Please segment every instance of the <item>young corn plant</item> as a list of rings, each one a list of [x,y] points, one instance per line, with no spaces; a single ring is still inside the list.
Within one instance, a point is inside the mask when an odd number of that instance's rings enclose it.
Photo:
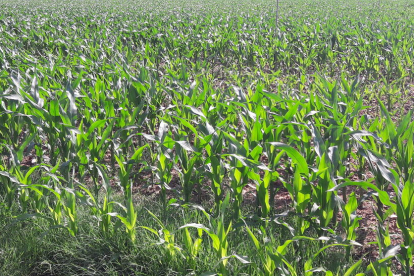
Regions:
[[[282,245],[276,247],[273,240],[271,236],[268,236],[265,229],[261,228],[263,239],[262,244],[250,228],[246,224],[246,230],[256,249],[259,257],[262,263],[260,264],[254,264],[257,268],[258,274],[262,276],[279,275],[297,275],[296,269],[294,267],[285,257],[288,251],[286,249],[288,245],[292,242],[292,240],[288,240]]]
[[[158,232],[156,229],[155,229],[145,226],[139,226],[142,228],[152,233],[158,237],[159,241],[156,245],[163,246],[165,251],[167,255],[167,261],[173,261],[177,256],[180,257],[185,258],[181,251],[183,250],[175,244],[175,232],[170,231],[162,222],[157,216],[148,210],[147,210],[161,228]]]
[[[381,156],[377,153],[368,149],[360,148],[358,152],[361,155],[365,158],[371,171],[374,175],[376,186],[382,191],[387,191],[390,184],[396,185],[396,180],[394,175],[391,170],[391,166],[385,158]],[[380,199],[377,198],[377,209],[376,213],[379,218],[383,221],[391,214],[385,211],[383,203]]]
[[[210,124],[206,123],[205,125],[199,124],[200,132],[205,136],[199,139],[203,141],[204,148],[207,154],[205,162],[208,170],[206,173],[207,176],[210,180],[211,184],[210,186],[214,196],[215,206],[215,214],[218,215],[219,213],[219,207],[223,199],[223,183],[225,178],[227,174],[227,169],[225,164],[225,160],[221,156],[223,148],[223,137],[224,137],[222,133],[218,134]]]
[[[335,192],[331,189],[338,186],[335,184],[331,174],[331,168],[329,163],[325,154],[324,153],[320,159],[319,157],[319,163],[317,171],[313,173],[311,177],[311,181],[316,183],[313,187],[313,204],[311,213],[317,217],[317,223],[319,226],[317,230],[320,236],[324,233],[323,229],[327,228],[336,214],[337,200]]]
[[[411,170],[410,178],[412,179],[405,182],[403,186],[398,186],[394,185],[394,189],[397,195],[396,202],[396,206],[397,224],[400,229],[402,233],[403,239],[403,243],[401,246],[401,252],[397,256],[404,268],[405,275],[412,275],[411,270],[413,266],[414,236],[414,225],[413,221],[414,203],[414,174]]]
[[[234,221],[242,217],[241,211],[241,207],[243,199],[243,189],[248,183],[248,174],[250,170],[249,167],[242,163],[237,157],[233,157],[232,164],[233,167],[230,172],[230,180],[231,178],[230,186],[232,190],[233,204],[232,208]]]
[[[81,164],[85,164],[87,171],[89,171],[93,181],[95,198],[99,200],[98,194],[102,187],[99,182],[99,177],[101,177],[104,170],[100,164],[99,164],[104,157],[110,144],[111,143],[105,143],[112,132],[114,121],[113,121],[107,126],[105,126],[108,120],[105,119],[94,122],[88,129],[87,133],[83,133],[77,137],[77,145],[80,149],[77,154],[81,162]],[[100,140],[97,138],[100,137]]]
[[[199,168],[201,161],[201,154],[196,148],[192,146],[186,141],[176,141],[176,153],[178,157],[179,163],[181,170],[179,170],[184,198],[184,202],[190,202],[191,196],[193,189],[199,178]]]
[[[124,208],[124,215],[115,214],[121,221],[125,225],[128,236],[133,243],[137,242],[136,241],[136,224],[138,215],[135,209],[133,202],[133,196],[132,194],[133,184],[130,178],[132,174],[133,165],[140,161],[142,155],[144,151],[149,145],[144,145],[136,150],[135,152],[128,161],[124,161],[123,155],[115,156],[115,158],[119,167],[119,181],[124,193],[125,206]]]
[[[283,184],[288,191],[293,202],[297,217],[297,224],[296,231],[295,235],[302,236],[305,230],[309,227],[309,223],[304,219],[306,216],[306,210],[310,211],[308,206],[310,202],[312,193],[312,188],[309,182],[309,168],[305,158],[294,148],[286,144],[278,142],[269,142],[272,148],[281,150],[280,155],[274,158],[278,160],[286,154],[291,160],[290,167],[294,168],[294,174],[293,179],[286,181],[282,180]],[[271,162],[276,162],[273,159]]]
[[[110,186],[106,193],[106,194],[103,198],[103,203],[100,203],[89,190],[85,185],[79,184],[78,183],[78,187],[84,192],[76,191],[76,195],[80,202],[85,205],[89,207],[93,216],[98,220],[98,224],[103,234],[108,236],[111,232],[111,224],[112,226],[111,220],[113,213],[113,206],[118,203],[110,201],[111,195],[111,191]]]
[[[258,206],[258,216],[263,218],[267,218],[270,214],[271,208],[270,204],[269,191],[271,181],[273,181],[278,178],[278,172],[271,172],[266,169],[262,178],[259,173],[251,172],[249,174],[249,178],[256,183],[256,191]]]
[[[222,202],[219,210],[220,212],[218,217],[216,218],[211,217],[206,211],[202,210],[204,214],[209,221],[209,228],[201,224],[190,223],[182,226],[178,229],[188,228],[190,227],[200,229],[206,233],[210,237],[212,245],[218,261],[219,270],[221,275],[231,275],[230,271],[227,267],[228,262],[229,258],[235,258],[244,263],[249,263],[249,261],[242,257],[236,254],[228,256],[229,246],[228,239],[229,233],[233,230],[231,220],[226,227],[225,218],[226,211],[229,205],[230,197],[229,193]]]
[[[164,215],[166,215],[167,205],[167,190],[171,189],[169,185],[172,179],[172,175],[171,171],[172,171],[174,165],[173,161],[169,158],[162,152],[161,151],[158,155],[158,161],[156,175],[160,182],[161,191],[160,195],[161,197],[161,201],[163,205]],[[165,153],[169,156],[167,152]]]
[[[357,237],[356,234],[356,230],[359,226],[359,222],[362,218],[356,215],[356,212],[358,205],[357,199],[354,192],[349,195],[348,201],[347,203],[342,205],[342,212],[343,216],[342,221],[342,225],[346,235],[346,240],[353,242],[355,241]],[[350,246],[346,248],[346,255],[345,259],[347,260],[351,257],[350,256],[351,247]]]
[[[201,247],[203,240],[203,231],[201,228],[197,228],[196,231],[196,237],[193,239],[191,235],[190,230],[186,227],[184,230],[183,238],[184,248],[186,252],[186,260],[194,270],[196,267],[196,260],[201,249]]]

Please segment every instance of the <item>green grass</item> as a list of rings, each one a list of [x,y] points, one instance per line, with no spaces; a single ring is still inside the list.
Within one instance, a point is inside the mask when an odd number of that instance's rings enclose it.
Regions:
[[[109,237],[103,235],[92,221],[88,210],[80,210],[79,218],[81,227],[81,233],[75,237],[69,237],[64,229],[51,229],[43,220],[37,219],[29,222],[14,222],[10,218],[1,220],[1,239],[2,247],[1,275],[175,275],[184,273],[178,271],[182,262],[164,263],[162,250],[152,244],[147,233],[143,230],[138,232],[139,243],[133,247],[125,235],[114,234]],[[142,210],[140,220],[144,225],[155,226],[154,221]],[[180,224],[176,220],[172,220],[171,228]],[[200,268],[204,263],[200,262]]]
[[[207,239],[196,261],[196,270],[192,268],[186,260],[178,256],[172,259],[167,259],[166,252],[160,247],[154,244],[160,241],[143,229],[137,232],[137,242],[134,246],[127,237],[118,232],[108,236],[103,235],[93,221],[87,209],[81,208],[79,213],[80,234],[71,238],[64,229],[50,229],[49,225],[42,219],[36,219],[29,221],[16,221],[7,215],[1,217],[0,226],[1,231],[0,240],[2,247],[0,262],[2,275],[194,275],[199,275],[203,272],[216,270],[217,262]],[[241,227],[230,233],[229,241],[231,248],[240,255],[252,256],[251,261],[260,261],[255,257],[255,251],[246,232]],[[203,222],[194,210],[186,208],[171,207],[175,216],[166,218],[167,228],[172,230],[177,229],[187,221],[198,221]],[[146,206],[150,206],[152,212],[160,215],[162,206],[149,199],[140,199],[137,204],[140,224],[157,229],[157,225],[153,219],[146,210]],[[279,244],[284,242],[290,232],[282,226],[274,224],[270,224],[267,229],[272,239],[271,243]],[[332,251],[329,261],[321,258],[317,262],[334,271],[339,271],[344,264],[341,250],[336,253]],[[256,275],[255,271],[250,265],[243,265],[234,260],[229,263],[229,268],[234,274],[246,273],[250,275]],[[318,246],[311,243],[301,253],[303,257],[312,255],[317,252]],[[290,252],[287,258],[293,262],[297,258],[296,253]],[[182,244],[182,237],[181,232],[177,231],[177,242]]]

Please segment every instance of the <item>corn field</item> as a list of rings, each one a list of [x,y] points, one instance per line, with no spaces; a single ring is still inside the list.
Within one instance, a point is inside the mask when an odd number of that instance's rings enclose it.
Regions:
[[[152,267],[162,266],[164,275],[413,275],[414,227],[414,116],[414,3],[407,0],[359,1],[295,0],[290,2],[234,0],[102,1],[0,0],[0,268],[3,275],[156,275]],[[142,247],[149,248],[160,263],[135,262],[121,265],[111,274],[105,265],[93,269],[79,265],[68,272],[59,271],[59,263],[46,262],[51,269],[40,271],[46,261],[34,256],[27,260],[25,272],[6,270],[13,242],[6,232],[21,232],[28,228],[45,230],[38,240],[58,236],[64,240],[75,241],[89,235],[87,223],[104,243],[118,238],[123,241],[108,263]],[[151,199],[143,206],[138,199],[146,197]]]

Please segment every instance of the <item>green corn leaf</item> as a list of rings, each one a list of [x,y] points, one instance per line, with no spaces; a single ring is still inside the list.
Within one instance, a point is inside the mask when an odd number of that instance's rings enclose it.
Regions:
[[[390,207],[391,207],[394,211],[396,207],[395,204],[390,201],[390,198],[387,192],[381,190],[376,186],[375,185],[368,182],[362,181],[348,181],[340,184],[329,190],[328,189],[329,192],[334,191],[336,191],[344,187],[349,186],[358,186],[367,189],[369,188],[376,191],[377,192],[382,203]]]
[[[69,101],[69,106],[68,113],[69,117],[71,120],[72,123],[74,118],[77,114],[77,109],[75,95],[73,90],[72,90],[70,82],[69,82],[66,87],[66,94]]]
[[[309,169],[306,160],[297,150],[290,146],[286,144],[279,142],[268,142],[269,144],[278,149],[284,150],[293,161],[297,164],[299,172],[302,173],[307,176],[309,175]]]
[[[206,117],[203,112],[198,109],[195,107],[189,105],[185,105],[185,107],[189,108],[193,114],[197,115],[203,118],[204,119],[206,119]]]

